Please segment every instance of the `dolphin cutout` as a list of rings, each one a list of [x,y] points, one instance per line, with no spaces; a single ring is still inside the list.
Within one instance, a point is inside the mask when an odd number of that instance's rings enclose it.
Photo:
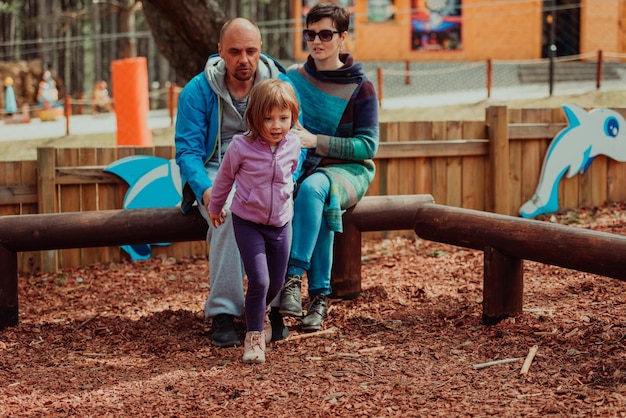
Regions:
[[[122,178],[130,186],[123,201],[123,209],[129,209],[175,207],[180,205],[182,197],[182,180],[178,166],[173,159],[169,160],[159,157],[136,155],[120,159],[105,167],[104,171],[112,173]],[[122,249],[129,254],[132,260],[144,260],[150,258],[150,245],[146,244],[138,245],[122,245]],[[151,245],[169,245],[169,243],[157,243]]]
[[[533,218],[542,214],[549,214],[557,211],[559,207],[558,198],[558,183],[567,172],[567,179],[586,171],[596,156],[603,155],[621,162],[626,161],[626,122],[621,114],[609,109],[594,109],[588,112],[581,107],[573,104],[563,106],[568,123],[568,126],[559,132],[550,144],[543,164],[539,181],[534,195],[522,205],[519,211],[520,215],[525,218]]]

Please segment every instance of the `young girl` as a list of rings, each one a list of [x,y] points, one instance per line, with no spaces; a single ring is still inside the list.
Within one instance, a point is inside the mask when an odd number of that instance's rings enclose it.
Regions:
[[[216,228],[223,223],[226,215],[223,207],[235,181],[236,186],[231,208],[235,236],[248,279],[248,285],[245,301],[246,334],[242,362],[249,363],[261,363],[265,361],[266,335],[264,329],[264,319],[267,307],[279,293],[284,282],[291,243],[291,221],[293,214],[292,194],[294,189],[293,176],[298,169],[301,152],[300,140],[290,129],[298,123],[299,105],[295,91],[288,82],[270,79],[259,83],[251,90],[245,117],[249,131],[242,135],[235,135],[224,156],[210,194],[209,214],[212,225]]]

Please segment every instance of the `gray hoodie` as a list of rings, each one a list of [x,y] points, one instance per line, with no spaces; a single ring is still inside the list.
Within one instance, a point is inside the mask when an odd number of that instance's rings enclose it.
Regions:
[[[244,133],[247,129],[244,119],[235,106],[225,83],[226,68],[223,59],[217,55],[214,55],[209,58],[205,67],[204,73],[211,88],[221,100],[222,116],[220,124],[220,134],[221,140],[218,144],[218,150],[213,156],[211,161],[219,164],[224,154],[234,135]],[[278,78],[281,73],[284,78],[285,69],[276,61],[268,55],[261,54],[259,60],[255,78],[255,84],[263,80],[270,78]],[[243,100],[247,101],[247,97]]]

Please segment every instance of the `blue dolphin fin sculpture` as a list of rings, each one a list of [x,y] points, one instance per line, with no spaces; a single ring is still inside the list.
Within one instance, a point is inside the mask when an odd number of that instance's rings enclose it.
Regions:
[[[174,160],[169,160],[158,157],[138,155],[123,158],[105,167],[104,171],[112,173],[123,179],[129,186],[123,202],[124,209],[154,208],[161,207],[174,207],[179,206],[182,198],[182,180],[179,169]],[[145,244],[141,245],[122,245],[122,249],[129,254],[132,260],[144,260],[150,258],[150,245]],[[151,245],[169,245],[169,243],[157,243]]]

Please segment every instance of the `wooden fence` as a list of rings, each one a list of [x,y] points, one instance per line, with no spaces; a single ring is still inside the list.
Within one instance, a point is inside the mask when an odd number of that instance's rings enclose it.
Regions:
[[[377,174],[367,195],[431,194],[438,204],[516,216],[521,205],[534,194],[547,148],[556,134],[567,125],[563,109],[507,109],[504,105],[487,108],[484,121],[453,121],[381,123],[381,144],[376,158]],[[10,215],[121,209],[128,185],[114,174],[103,172],[104,167],[122,157],[140,154],[170,159],[174,157],[174,147],[114,148],[38,149],[38,161],[0,162],[0,215]],[[603,204],[608,201],[626,200],[626,165],[599,155],[585,174],[562,180],[559,186],[559,203],[561,208],[576,208]],[[124,256],[118,247],[55,250],[19,253],[18,267],[20,272],[53,271],[60,268],[118,261]],[[206,242],[179,242],[163,247],[152,247],[153,254],[180,257],[206,253]],[[625,115],[626,109],[613,109]]]

